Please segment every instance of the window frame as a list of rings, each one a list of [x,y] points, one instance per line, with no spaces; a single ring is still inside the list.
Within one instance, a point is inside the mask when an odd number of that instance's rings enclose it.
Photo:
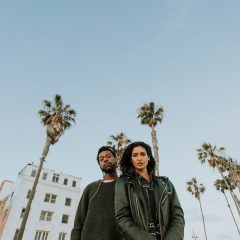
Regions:
[[[71,205],[72,201],[71,203],[72,199],[67,197],[65,199],[65,206],[71,206]]]
[[[69,219],[69,215],[67,214],[63,214],[62,217],[62,222],[60,223],[67,224],[68,224]]]

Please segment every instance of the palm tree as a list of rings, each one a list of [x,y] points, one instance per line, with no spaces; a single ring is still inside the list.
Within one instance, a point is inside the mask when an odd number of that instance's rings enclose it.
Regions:
[[[62,99],[60,95],[55,95],[53,103],[48,100],[43,100],[43,109],[38,112],[42,120],[43,125],[47,127],[46,136],[46,140],[45,145],[43,149],[42,155],[40,159],[40,163],[37,172],[29,198],[24,214],[18,235],[17,240],[22,240],[26,224],[29,214],[31,206],[39,179],[43,164],[48,153],[51,144],[55,144],[66,129],[70,128],[72,124],[75,120],[76,112],[72,109],[70,105],[64,105]]]
[[[122,132],[116,135],[111,135],[109,141],[108,140],[107,144],[112,147],[116,150],[116,154],[117,164],[119,164],[119,162],[124,151],[128,144],[131,143],[131,140]]]
[[[203,184],[198,184],[198,183],[195,177],[194,176],[191,180],[186,183],[187,185],[187,191],[189,192],[199,201],[201,213],[202,215],[203,222],[205,235],[205,239],[207,240],[207,237],[205,223],[204,216],[201,203],[200,195],[204,193],[205,192],[205,188]]]
[[[154,102],[150,102],[149,104],[145,104],[141,107],[138,110],[138,114],[137,118],[141,118],[141,124],[149,126],[151,129],[152,142],[153,146],[154,157],[156,164],[155,172],[158,177],[159,175],[159,163],[158,148],[158,144],[156,132],[155,126],[156,127],[158,123],[161,123],[163,119],[163,115],[164,111],[163,107],[156,107]]]
[[[203,148],[197,149],[198,153],[198,158],[201,162],[202,163],[208,162],[210,166],[214,168],[216,167],[221,176],[225,183],[234,201],[236,207],[239,214],[240,216],[240,203],[237,197],[233,191],[231,191],[231,189],[223,174],[225,171],[229,171],[232,167],[231,168],[232,163],[232,159],[230,158],[227,159],[225,156],[224,148],[222,147],[218,149],[217,148],[216,146],[212,146],[211,144],[204,143],[203,142],[202,147]]]
[[[235,218],[230,205],[226,195],[225,192],[225,190],[229,190],[228,189],[224,180],[217,179],[214,183],[215,188],[219,191],[221,191],[224,195],[226,201],[232,216],[235,224],[240,235],[240,232]],[[230,183],[232,182],[231,181],[229,177],[225,177],[225,178],[229,185],[231,190],[234,190],[235,189],[235,185]]]
[[[240,192],[240,164],[236,161],[232,161],[234,160],[228,162],[232,162],[230,164],[229,170],[229,174],[231,181],[233,181],[238,188]]]

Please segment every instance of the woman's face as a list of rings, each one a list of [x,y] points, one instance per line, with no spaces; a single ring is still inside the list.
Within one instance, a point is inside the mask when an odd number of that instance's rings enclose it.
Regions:
[[[131,161],[133,165],[136,170],[136,171],[141,172],[147,169],[148,162],[149,160],[149,156],[147,154],[146,149],[141,146],[136,146],[135,148],[134,146],[131,157]]]

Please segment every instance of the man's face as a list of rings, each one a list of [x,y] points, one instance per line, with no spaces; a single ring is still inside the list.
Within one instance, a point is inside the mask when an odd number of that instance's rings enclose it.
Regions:
[[[99,164],[102,171],[106,173],[111,173],[115,171],[116,167],[116,161],[112,153],[108,150],[106,150],[102,151],[99,155]]]

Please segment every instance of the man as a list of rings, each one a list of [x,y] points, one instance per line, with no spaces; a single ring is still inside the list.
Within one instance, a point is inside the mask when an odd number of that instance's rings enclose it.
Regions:
[[[117,168],[116,159],[116,151],[112,148],[108,146],[103,146],[98,150],[97,159],[99,165],[103,173],[103,179],[91,183],[85,188],[80,200],[76,214],[75,219],[74,226],[71,233],[71,240],[120,240],[121,238],[116,228],[115,218],[114,213],[114,200],[115,184],[117,177],[116,166]]]

